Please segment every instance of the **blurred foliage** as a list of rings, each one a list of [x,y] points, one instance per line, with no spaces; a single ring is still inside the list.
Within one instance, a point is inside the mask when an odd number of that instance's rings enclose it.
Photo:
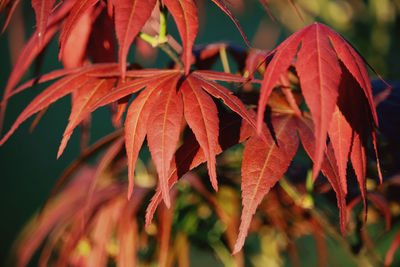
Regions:
[[[126,158],[119,135],[112,134],[104,145],[109,147],[103,153],[95,149],[90,157],[98,159],[89,164],[72,165],[71,174],[55,197],[31,221],[22,233],[14,251],[14,260],[23,265],[44,242],[39,261],[40,266],[57,265],[66,263],[75,266],[95,264],[102,267],[105,262],[112,266],[122,263],[125,256],[132,259],[131,263],[138,261],[139,266],[157,266],[163,262],[167,266],[203,266],[207,264],[211,266],[337,266],[381,266],[395,232],[399,230],[400,200],[390,195],[398,195],[400,188],[399,177],[392,179],[378,186],[373,179],[368,179],[368,188],[371,192],[368,219],[365,223],[360,198],[356,196],[349,204],[350,215],[347,235],[342,236],[339,231],[335,197],[326,179],[320,176],[311,193],[305,186],[300,173],[305,173],[306,167],[295,164],[284,179],[265,197],[252,221],[249,234],[243,251],[233,256],[230,252],[236,239],[240,216],[240,177],[236,167],[240,165],[241,145],[232,148],[218,158],[220,189],[216,194],[207,180],[207,171],[204,165],[184,175],[172,191],[172,206],[169,210],[162,204],[157,210],[157,214],[150,225],[145,227],[144,220],[148,201],[153,194],[156,173],[150,160],[146,169],[143,161],[139,161],[139,168],[133,199],[129,201],[125,198],[127,186],[125,162]],[[312,204],[305,202],[308,196],[315,200]],[[400,259],[396,256],[393,265],[400,263]],[[128,247],[130,254],[123,254]]]

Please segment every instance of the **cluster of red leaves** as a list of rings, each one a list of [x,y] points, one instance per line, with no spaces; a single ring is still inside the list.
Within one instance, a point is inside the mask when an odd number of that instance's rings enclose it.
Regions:
[[[80,1],[69,0],[53,6],[55,1],[31,1],[36,13],[37,29],[23,50],[9,79],[3,98],[0,114],[3,118],[7,101],[11,96],[37,83],[60,78],[36,97],[19,116],[8,132],[0,141],[1,146],[22,122],[69,93],[72,97],[72,108],[67,126],[59,149],[58,156],[62,153],[74,129],[95,110],[101,106],[118,104],[118,111],[113,118],[118,122],[128,105],[130,97],[136,95],[129,105],[125,121],[125,146],[127,154],[129,183],[128,198],[132,194],[135,165],[139,152],[146,137],[159,176],[159,188],[149,207],[148,223],[161,199],[170,207],[170,187],[185,173],[176,171],[183,168],[187,171],[206,161],[212,186],[217,190],[216,155],[227,148],[220,145],[220,139],[229,138],[230,133],[221,134],[219,113],[214,98],[221,99],[226,106],[241,117],[251,129],[237,139],[236,144],[246,141],[242,166],[242,198],[243,208],[239,233],[233,252],[237,253],[242,248],[252,217],[263,198],[287,170],[298,148],[300,141],[314,163],[313,178],[317,177],[320,170],[328,179],[336,193],[341,221],[341,230],[345,232],[347,187],[346,178],[347,163],[349,156],[357,177],[363,199],[365,199],[366,143],[370,134],[376,147],[374,128],[378,125],[373,102],[369,77],[362,58],[340,35],[322,24],[312,24],[292,35],[267,56],[268,62],[265,71],[260,94],[257,118],[237,96],[215,81],[236,82],[248,81],[241,76],[205,70],[189,70],[194,59],[192,52],[198,26],[197,9],[193,0],[164,0],[160,2],[173,16],[182,40],[183,51],[181,56],[184,69],[152,69],[134,70],[127,68],[126,57],[132,43],[150,17],[158,1],[139,0],[107,1],[94,0]],[[66,68],[49,73],[15,88],[21,77],[32,61],[43,49],[59,29],[60,57]],[[288,71],[290,67],[295,69],[304,99],[311,113],[300,111],[289,84]],[[179,161],[180,150],[175,150],[186,122],[195,137],[191,147],[183,146],[185,154]],[[272,90],[278,86],[288,100],[273,101]],[[216,4],[238,24],[221,0],[212,0]],[[118,63],[113,63],[115,50],[114,31],[119,45]],[[271,112],[269,117],[264,118],[266,104]],[[257,69],[257,64],[248,62],[251,70]]]
[[[371,82],[363,60],[347,41],[325,25],[313,24],[295,33],[276,48],[273,56],[266,69],[261,89],[258,107],[258,130],[261,131],[266,103],[274,87],[281,81],[283,87],[287,82],[287,70],[292,63],[296,70],[304,100],[311,112],[313,125],[304,118],[304,124],[299,129],[300,137],[305,149],[314,162],[313,171],[313,181],[317,177],[320,170],[327,176],[337,194],[339,208],[341,212],[341,230],[345,232],[345,197],[347,193],[346,173],[348,158],[350,159],[360,185],[361,193],[365,202],[366,141],[371,132],[376,152],[375,128],[378,124],[371,88]],[[324,157],[326,157],[333,172],[328,175]],[[316,140],[310,143],[311,134],[306,132],[311,130]],[[329,133],[330,142],[327,146],[326,138]],[[381,182],[382,179],[378,162],[378,171]]]

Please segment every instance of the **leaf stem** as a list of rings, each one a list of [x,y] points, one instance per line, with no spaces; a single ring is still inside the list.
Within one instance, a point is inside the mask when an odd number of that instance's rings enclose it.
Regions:
[[[279,184],[282,188],[292,199],[296,204],[297,205],[302,206],[301,203],[301,198],[300,194],[296,191],[293,185],[291,185],[289,181],[284,177],[283,177],[279,180]]]
[[[162,8],[160,4],[160,23],[159,34],[156,36],[152,36],[147,34],[143,32],[140,32],[138,36],[143,40],[148,43],[153,47],[157,47],[164,51],[182,70],[184,67],[184,65],[179,55],[172,47],[168,42],[167,31],[167,16],[168,12],[167,8],[163,7]]]
[[[160,7],[160,22],[159,35],[159,39],[161,40],[165,40],[165,43],[167,40],[167,16],[168,12],[167,8],[163,7]]]
[[[310,169],[307,171],[306,182],[306,189],[308,194],[311,194],[314,188],[314,184],[312,178],[312,169]]]
[[[174,49],[167,43],[163,43],[158,45],[158,47],[164,51],[178,66],[179,64],[180,69],[183,69],[184,67],[184,65],[180,57]]]
[[[156,47],[158,46],[158,42],[157,38],[142,32],[140,32],[138,36],[143,40],[151,45],[153,46],[151,47]]]
[[[221,46],[219,49],[220,58],[222,63],[223,68],[225,73],[231,73],[229,65],[229,62],[226,51],[226,46]]]

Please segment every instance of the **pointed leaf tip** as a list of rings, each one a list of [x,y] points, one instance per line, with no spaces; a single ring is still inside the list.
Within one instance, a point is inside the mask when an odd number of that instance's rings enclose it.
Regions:
[[[262,128],[263,122],[264,114],[268,99],[277,83],[283,74],[284,76],[288,69],[297,53],[298,48],[300,44],[301,39],[305,30],[303,29],[293,34],[276,48],[276,51],[266,69],[261,87],[260,97],[258,102],[257,121],[257,129],[260,133]]]
[[[351,74],[356,80],[359,84],[363,91],[368,101],[369,106],[372,114],[375,125],[378,126],[378,120],[373,99],[371,87],[371,83],[369,75],[364,63],[368,64],[350,43],[349,43],[339,34],[327,26],[320,24],[321,27],[325,33],[329,38],[338,56],[343,63]]]
[[[35,11],[36,19],[36,23],[38,40],[38,44],[39,48],[42,44],[44,39],[45,32],[47,27],[49,17],[52,11],[53,6],[55,2],[55,0],[31,0],[32,6]]]
[[[59,58],[60,60],[63,56],[66,45],[67,47],[67,42],[69,38],[73,33],[73,30],[77,28],[74,27],[81,27],[77,25],[81,22],[80,18],[86,14],[99,0],[82,0],[80,1],[76,1],[72,7],[70,12],[68,16],[65,20],[64,26],[62,28],[60,33],[59,42],[60,46],[59,53]]]
[[[184,67],[185,74],[189,74],[192,57],[192,51],[195,39],[197,35],[198,27],[198,19],[197,8],[193,0],[164,0],[164,3],[173,17],[175,21],[180,35],[182,40],[183,46],[183,52],[182,56]]]
[[[314,124],[315,138],[316,145],[314,153],[313,180],[315,180],[320,170],[326,145],[327,134],[338,96],[338,91],[341,75],[341,70],[337,56],[332,46],[328,37],[323,30],[323,25],[316,23],[305,28],[301,49],[298,54],[296,65],[296,69],[299,77],[301,89],[306,103],[310,110]]]
[[[209,95],[203,91],[200,84],[196,83],[196,80],[189,76],[182,85],[182,89],[184,104],[184,110],[185,118],[189,126],[192,130],[196,137],[196,138],[204,152],[207,162],[208,171],[213,188],[217,191],[218,187],[217,177],[215,165],[216,165],[216,152],[218,143],[219,129],[219,125],[218,112],[215,103]]]
[[[151,15],[157,1],[155,0],[119,0],[115,2],[115,30],[119,45],[119,60],[120,66],[121,76],[124,81],[125,78],[127,65],[126,60],[129,50],[129,48],[135,38]]]
[[[147,85],[147,88],[140,93],[129,106],[125,122],[125,143],[128,161],[128,175],[129,183],[128,190],[131,191],[134,185],[134,177],[135,165],[147,132],[148,120],[152,109],[158,98],[157,89],[166,85],[169,78],[161,77],[153,79],[153,82],[149,81]]]
[[[104,79],[92,78],[94,77],[89,78],[85,77],[83,80],[83,85],[77,89],[73,93],[72,109],[69,117],[69,121],[64,133],[58,153],[58,157],[62,154],[75,128],[88,116],[98,107],[96,105],[98,101],[111,92],[116,80],[115,78]]]
[[[347,193],[347,182],[346,178],[347,168],[347,164],[353,137],[353,131],[350,125],[346,119],[344,115],[337,106],[336,106],[330,125],[329,132],[329,137],[331,141],[337,162],[337,165],[340,178],[340,183],[344,192]]]
[[[18,117],[14,123],[9,131],[3,137],[0,141],[0,146],[6,141],[23,122],[36,113],[61,98],[70,93],[75,89],[78,88],[87,81],[86,74],[91,69],[87,68],[79,72],[65,77],[57,81],[50,86],[33,99],[30,103]]]
[[[128,188],[127,196],[127,200],[130,201],[132,197],[133,189],[134,186],[129,185]]]
[[[222,100],[226,106],[236,113],[246,121],[253,129],[257,129],[255,117],[251,112],[249,112],[243,102],[230,91],[224,87],[216,83],[206,79],[197,74],[194,80],[200,84],[202,88],[214,97]],[[260,134],[261,137],[265,142],[267,137],[266,138],[265,134]]]
[[[231,19],[239,31],[243,39],[248,47],[252,47],[251,46],[243,30],[238,21],[222,0],[211,0]]]
[[[328,180],[335,192],[337,200],[337,205],[339,210],[340,222],[340,227],[343,234],[345,234],[346,223],[347,219],[346,198],[346,193],[344,192],[340,183],[340,179],[337,166],[334,152],[331,143],[329,143],[324,151],[323,158],[321,165],[321,170],[322,172]],[[311,159],[314,161],[313,157],[315,157],[315,140],[313,123],[311,119],[303,117],[296,117],[298,131],[303,147]]]
[[[287,170],[298,148],[299,140],[297,134],[295,121],[291,115],[286,116],[280,116],[272,117],[272,123],[275,134],[275,138],[268,134],[266,142],[256,134],[248,140],[243,153],[242,174],[242,182],[241,186],[242,192],[242,202],[243,208],[238,236],[233,253],[237,253],[242,248],[250,226],[251,220],[263,198]],[[266,133],[269,130],[265,129]],[[279,145],[276,144],[276,140]]]
[[[374,129],[371,134],[372,134],[373,144],[374,149],[377,163],[377,170],[380,182],[381,185],[383,182],[383,178],[381,170],[380,161],[379,159],[377,146],[376,133]]]
[[[57,155],[57,161],[60,158],[66,146],[67,141],[68,141],[70,134],[71,135],[70,133],[68,137],[67,139],[66,137],[65,135],[64,135],[61,143],[58,150]]]
[[[177,83],[180,77],[180,74],[175,74],[173,80],[158,90],[162,90],[159,99],[158,104],[154,106],[150,115],[149,116],[149,128],[147,134],[148,146],[155,164],[159,178],[159,183],[165,204],[169,207],[170,203],[168,176],[172,159],[178,143],[183,114],[182,96],[176,92]]]

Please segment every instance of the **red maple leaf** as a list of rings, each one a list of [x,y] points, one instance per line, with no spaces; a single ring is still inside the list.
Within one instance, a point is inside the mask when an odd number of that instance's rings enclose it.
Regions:
[[[217,183],[215,167],[215,156],[217,152],[218,130],[218,118],[215,104],[210,95],[221,100],[232,110],[255,128],[255,121],[242,102],[224,87],[214,82],[215,79],[234,82],[244,82],[243,78],[233,75],[210,71],[194,71],[186,76],[179,70],[137,70],[127,71],[126,76],[135,79],[113,88],[119,74],[114,63],[109,64],[96,64],[81,68],[62,78],[45,90],[34,99],[20,115],[9,131],[0,141],[0,145],[4,143],[20,124],[31,116],[69,93],[75,93],[70,119],[58,152],[58,158],[62,153],[68,140],[76,126],[87,116],[99,107],[118,101],[143,89],[129,107],[125,125],[126,148],[128,157],[129,175],[129,197],[133,187],[134,168],[138,154],[146,135],[148,140],[149,147],[158,172],[164,200],[168,206],[170,202],[169,198],[168,175],[171,163],[181,131],[181,126],[183,115],[194,133],[205,155],[212,185],[217,189]],[[52,75],[43,76],[39,82],[65,74],[61,71]],[[30,81],[20,87],[17,91],[25,88],[34,82]]]
[[[322,162],[324,150],[326,145],[326,139],[332,117],[334,113],[339,93],[341,79],[348,79],[342,75],[342,68],[339,63],[342,62],[344,67],[354,78],[363,91],[365,96],[368,101],[370,111],[373,119],[372,123],[378,125],[375,108],[373,103],[370,80],[362,58],[339,34],[322,24],[318,23],[314,23],[297,32],[284,41],[273,51],[275,53],[265,72],[260,95],[258,115],[258,129],[261,130],[261,126],[263,119],[264,110],[269,96],[274,88],[280,80],[282,75],[286,75],[288,68],[293,63],[299,77],[301,89],[306,103],[310,109],[315,127],[316,148],[314,157],[313,178],[317,177]],[[348,159],[341,157],[337,159],[343,161]],[[340,163],[342,171],[344,164]]]
[[[90,116],[92,112],[104,105],[114,105],[113,121],[116,126],[127,109],[123,139],[119,139],[105,155],[99,165],[99,173],[119,153],[124,140],[128,164],[128,199],[134,190],[135,165],[145,137],[159,176],[158,188],[148,208],[145,219],[148,226],[159,203],[163,200],[168,208],[171,204],[170,190],[182,175],[206,161],[211,184],[217,191],[218,185],[216,165],[216,155],[236,144],[246,141],[243,157],[241,186],[243,208],[239,233],[232,252],[237,253],[243,246],[253,215],[264,197],[286,172],[296,152],[300,141],[313,162],[313,181],[322,170],[336,194],[342,233],[346,222],[347,168],[349,157],[357,178],[364,204],[366,204],[366,150],[368,138],[371,134],[376,154],[375,127],[379,126],[372,97],[370,80],[362,58],[346,40],[327,26],[317,23],[308,26],[292,35],[269,54],[260,93],[257,118],[237,96],[215,81],[242,82],[248,81],[240,76],[206,70],[190,70],[193,59],[193,48],[198,29],[198,13],[194,0],[161,0],[161,11],[168,9],[176,23],[184,50],[174,59],[181,60],[182,69],[155,69],[133,70],[127,61],[130,46],[148,20],[157,4],[157,0],[140,0],[102,1],[98,0],[66,1],[53,8],[55,1],[32,0],[38,28],[23,50],[9,79],[1,105],[0,122],[1,126],[8,98],[33,85],[54,79],[59,79],[34,98],[18,117],[7,133],[0,141],[1,146],[25,120],[68,94],[72,95],[72,108],[57,156],[61,156],[75,128]],[[54,71],[16,87],[24,72],[55,35],[61,27],[59,56],[66,69]],[[297,75],[302,95],[311,113],[300,111],[289,87],[288,68]],[[241,64],[251,73],[256,71],[265,52],[253,52]],[[201,58],[213,61],[226,45],[218,44],[203,50],[195,63],[204,63]],[[233,20],[246,42],[242,29],[222,0],[211,0]],[[222,100],[234,116],[227,119],[224,112],[217,109],[216,100]],[[190,130],[181,147],[177,147],[185,122]],[[111,232],[109,226],[97,236],[99,240],[109,239]],[[162,229],[162,247],[167,245],[170,233],[168,229]],[[126,251],[134,246],[132,239],[125,239],[120,249]],[[171,212],[163,208],[161,215],[169,226],[171,222]],[[137,230],[121,222],[118,229],[134,234]],[[114,30],[119,47],[117,65],[115,57]],[[112,211],[108,210],[102,214],[110,225]],[[60,250],[67,254],[73,249],[67,245]],[[102,260],[94,257],[89,260],[96,265]],[[263,118],[267,104],[270,117]],[[93,250],[101,254],[104,245]],[[10,1],[0,3],[1,11]],[[121,252],[121,262],[129,262]],[[161,254],[161,261],[165,263],[165,254]],[[278,92],[273,92],[275,87],[280,87]],[[233,247],[232,236],[229,242]]]
[[[47,28],[47,25],[48,19],[52,11],[53,6],[55,2],[55,0],[32,0],[31,2],[36,15],[36,23],[38,39],[38,45],[41,46],[44,39],[45,32]]]
[[[241,186],[243,207],[240,227],[238,236],[233,253],[237,253],[242,248],[253,215],[264,197],[286,171],[290,164],[294,156],[297,151],[299,142],[296,129],[294,116],[290,115],[279,115],[271,117],[271,122],[273,126],[275,135],[268,135],[266,142],[256,135],[252,136],[247,142],[243,153],[242,174],[242,181]]]

